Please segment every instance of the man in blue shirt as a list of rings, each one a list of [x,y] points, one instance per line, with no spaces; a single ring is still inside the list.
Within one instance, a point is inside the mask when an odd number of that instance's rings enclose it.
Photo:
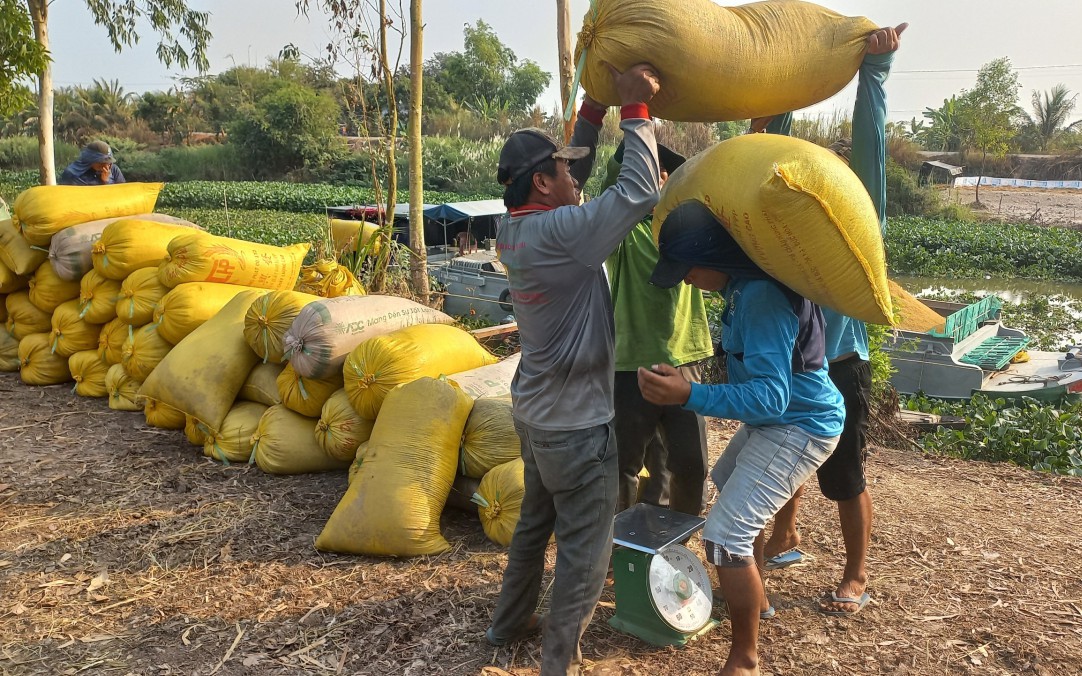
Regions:
[[[125,178],[116,163],[110,148],[104,141],[93,141],[83,148],[78,159],[70,164],[62,173],[57,182],[60,185],[101,185],[125,183]]]

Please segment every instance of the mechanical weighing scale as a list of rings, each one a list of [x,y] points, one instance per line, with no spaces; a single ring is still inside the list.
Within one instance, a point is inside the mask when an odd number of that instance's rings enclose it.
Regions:
[[[614,543],[619,546],[612,554],[616,603],[615,615],[609,620],[610,626],[657,646],[682,646],[719,625],[718,621],[711,618],[712,594],[709,576],[699,558],[679,543],[705,525],[705,519],[641,503],[616,515],[614,522]]]

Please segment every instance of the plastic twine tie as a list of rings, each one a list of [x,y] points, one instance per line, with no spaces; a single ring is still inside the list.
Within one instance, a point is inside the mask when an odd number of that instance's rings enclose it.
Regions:
[[[489,502],[478,492],[474,492],[470,499],[470,502],[478,505],[484,508],[488,509],[490,506]]]

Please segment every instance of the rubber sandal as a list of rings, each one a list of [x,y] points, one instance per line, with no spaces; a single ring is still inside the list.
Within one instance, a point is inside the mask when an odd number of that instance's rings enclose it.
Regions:
[[[859,606],[854,610],[850,611],[842,610],[832,610],[825,608],[820,602],[819,609],[823,614],[833,616],[850,616],[859,613],[869,602],[871,598],[867,592],[863,593],[860,597],[841,597],[837,596],[836,592],[832,591],[830,594],[832,601],[836,603],[850,603]]]
[[[493,628],[489,627],[485,632],[485,638],[491,645],[499,647],[523,640],[542,631],[544,620],[544,616],[535,612],[528,622],[526,627],[511,637],[504,639],[497,638],[493,632]]]

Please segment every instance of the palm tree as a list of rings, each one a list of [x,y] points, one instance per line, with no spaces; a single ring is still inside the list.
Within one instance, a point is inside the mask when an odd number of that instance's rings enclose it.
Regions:
[[[1042,93],[1034,90],[1032,96],[1033,116],[1026,115],[1032,130],[1037,139],[1039,148],[1043,152],[1056,135],[1065,127],[1074,127],[1078,122],[1067,125],[1067,119],[1074,107],[1078,95],[1071,95],[1069,90],[1064,84],[1058,84],[1049,91]]]
[[[940,109],[926,108],[922,115],[930,121],[930,125],[926,127],[913,125],[913,129],[918,139],[926,149],[944,152],[955,152],[961,149],[964,132],[960,124],[960,108],[956,97],[952,95],[951,99],[945,99]]]

